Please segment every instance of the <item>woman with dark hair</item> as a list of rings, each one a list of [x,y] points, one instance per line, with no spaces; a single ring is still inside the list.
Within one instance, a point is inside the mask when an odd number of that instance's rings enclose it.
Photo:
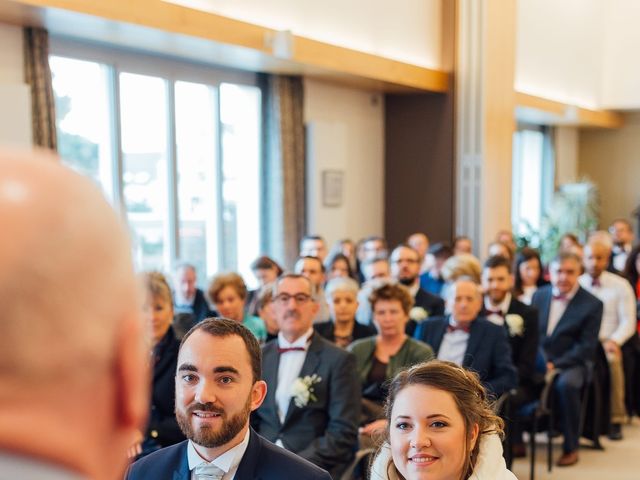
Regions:
[[[336,278],[354,278],[352,269],[348,258],[341,253],[336,253],[329,256],[325,261],[325,268],[327,279],[327,281]]]
[[[518,300],[529,305],[534,293],[539,287],[546,284],[543,275],[542,263],[538,251],[532,248],[524,247],[516,256],[514,273],[515,277],[514,294]]]
[[[502,454],[501,436],[503,432],[503,421],[493,413],[485,391],[476,373],[469,371],[450,362],[433,361],[415,366],[398,374],[390,384],[388,397],[385,406],[385,415],[387,420],[386,439],[372,465],[371,480],[417,480],[421,479],[438,480],[452,479],[495,480],[512,480],[517,479],[506,467]]]
[[[248,291],[248,292],[245,304],[246,304],[247,313],[254,316],[258,316],[257,303],[259,290],[266,285],[274,282],[283,272],[283,270],[277,262],[271,258],[263,255],[257,258],[251,263],[250,267],[259,285],[257,289]]]
[[[636,296],[637,304],[638,305],[637,312],[638,323],[637,328],[639,335],[640,333],[640,244],[632,249],[627,257],[623,274],[631,284],[632,287]]]
[[[640,244],[631,250],[626,260],[625,267],[623,273],[624,275],[631,284],[631,285],[634,290],[637,299],[640,299]]]

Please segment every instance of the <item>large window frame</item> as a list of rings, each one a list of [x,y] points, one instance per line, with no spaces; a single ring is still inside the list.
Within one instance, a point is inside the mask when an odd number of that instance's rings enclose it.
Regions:
[[[520,198],[522,194],[520,187],[523,180],[523,163],[525,154],[521,136],[533,133],[541,138],[539,162],[539,185],[537,185],[539,197],[539,221],[543,218],[551,204],[554,188],[555,164],[555,154],[553,138],[553,128],[545,125],[539,125],[518,121],[517,130],[514,134],[513,150],[512,197],[512,223],[514,233],[527,235],[539,231],[541,224],[530,225],[534,232],[526,231],[522,220],[526,217],[520,210]]]
[[[191,82],[214,87],[216,96],[215,141],[216,149],[215,162],[216,232],[214,255],[208,255],[205,275],[209,276],[219,270],[228,269],[223,258],[223,211],[222,138],[223,132],[220,113],[220,86],[226,83],[260,88],[257,73],[218,68],[206,63],[201,64],[176,58],[75,41],[67,38],[52,36],[50,40],[50,55],[109,65],[109,112],[111,123],[111,189],[108,193],[114,205],[127,220],[127,213],[124,195],[124,159],[121,135],[119,76],[122,72],[163,78],[167,83],[166,109],[168,113],[167,132],[167,194],[168,224],[165,228],[166,242],[162,268],[173,270],[177,261],[190,259],[180,259],[180,242],[178,196],[178,167],[176,133],[176,105],[175,100],[176,82]],[[239,266],[238,270],[243,273],[249,266]],[[259,198],[264,198],[260,191]]]

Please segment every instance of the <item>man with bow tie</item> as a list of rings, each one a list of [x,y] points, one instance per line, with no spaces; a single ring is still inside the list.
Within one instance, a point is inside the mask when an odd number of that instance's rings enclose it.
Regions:
[[[448,316],[430,318],[418,325],[414,337],[427,343],[433,348],[438,359],[452,362],[477,372],[483,385],[496,397],[517,386],[517,373],[511,358],[511,352],[505,328],[494,324],[479,315],[482,305],[482,293],[479,285],[467,277],[461,277],[450,287],[447,308],[452,313]]]
[[[579,286],[578,278],[581,272],[581,258],[573,252],[562,252],[550,263],[551,285],[542,287],[535,292],[532,303],[539,311],[540,347],[546,363],[547,372],[557,369],[560,373],[555,383],[555,393],[558,400],[560,422],[564,438],[563,454],[557,462],[557,466],[569,466],[578,463],[579,428],[581,405],[580,393],[585,383],[588,373],[594,362],[603,310],[603,302]]]
[[[485,263],[482,274],[482,285],[485,293],[483,314],[490,321],[504,328],[507,333],[512,352],[512,359],[518,373],[518,386],[511,402],[514,409],[536,399],[537,383],[542,383],[542,378],[536,378],[536,359],[538,347],[538,314],[537,310],[515,299],[511,293],[514,282],[510,261],[502,256],[492,256]],[[513,456],[518,457],[525,457],[526,451],[518,425],[510,425],[510,432],[512,436]]]
[[[636,305],[634,293],[629,283],[623,278],[606,270],[611,253],[612,244],[606,233],[602,235],[595,234],[589,239],[584,251],[584,264],[586,271],[579,279],[580,285],[602,301],[604,306],[601,326],[599,333],[599,339],[606,353],[609,367],[610,379],[611,423],[609,434],[609,438],[613,440],[622,440],[622,425],[626,419],[624,372],[622,362],[622,346],[635,334],[636,318]]]
[[[313,333],[312,322],[318,310],[314,287],[308,278],[295,274],[287,274],[280,277],[274,285],[273,303],[279,330],[278,338],[263,346],[263,378],[269,388],[265,401],[252,417],[252,425],[261,435],[330,472],[333,478],[337,478],[350,462],[356,449],[361,400],[360,385],[355,368],[356,364],[354,356]]]
[[[260,436],[249,425],[250,413],[261,405],[266,395],[267,386],[261,379],[261,349],[253,334],[244,326],[234,321],[221,318],[212,318],[199,323],[187,333],[182,342],[178,356],[176,379],[176,420],[188,440],[152,453],[133,464],[127,473],[127,480],[243,480],[248,479],[279,480],[287,477],[320,480],[330,480],[328,473],[299,457],[278,447]]]

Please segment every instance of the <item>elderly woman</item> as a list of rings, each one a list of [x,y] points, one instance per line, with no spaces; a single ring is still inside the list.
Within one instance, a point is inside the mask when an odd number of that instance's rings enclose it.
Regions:
[[[209,296],[214,303],[217,311],[219,315],[243,324],[246,327],[255,335],[259,342],[265,342],[267,333],[264,322],[258,317],[245,313],[245,305],[247,297],[247,288],[245,283],[241,276],[236,273],[224,273],[214,277],[209,287],[208,292]]]
[[[429,345],[409,337],[405,333],[410,311],[413,305],[413,297],[405,286],[395,283],[387,283],[373,290],[369,298],[373,313],[373,321],[378,331],[377,335],[356,341],[349,348],[356,357],[357,372],[362,385],[364,414],[364,425],[359,432],[364,435],[370,435],[384,426],[386,421],[382,417],[382,406],[386,397],[385,383],[399,371],[415,364],[428,361],[434,358],[433,350]]]
[[[375,328],[358,323],[355,318],[359,303],[357,299],[359,289],[356,281],[350,278],[339,277],[328,281],[325,291],[326,298],[329,306],[330,316],[330,321],[318,323],[314,324],[314,329],[323,337],[341,347],[345,348],[354,341],[363,338],[372,336],[376,334]]]
[[[142,279],[145,290],[145,301],[143,307],[143,314],[150,332],[151,362],[153,373],[153,379],[149,422],[140,447],[134,454],[145,455],[153,451],[183,441],[184,437],[176,421],[174,413],[175,389],[175,376],[179,344],[172,327],[173,313],[173,307],[171,290],[164,275],[158,272],[149,272],[142,275]]]
[[[385,409],[387,422],[386,439],[372,465],[371,480],[467,479],[480,480],[516,480],[515,476],[507,469],[503,458],[500,437],[504,423],[491,410],[485,391],[475,373],[468,371],[449,362],[434,361],[427,364],[420,364],[398,374],[391,383]]]

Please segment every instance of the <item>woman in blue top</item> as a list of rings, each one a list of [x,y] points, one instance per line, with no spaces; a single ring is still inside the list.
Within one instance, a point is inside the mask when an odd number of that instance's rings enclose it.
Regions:
[[[209,296],[215,305],[215,308],[219,315],[243,324],[246,327],[255,335],[259,342],[264,343],[267,333],[264,323],[260,318],[246,313],[245,306],[248,291],[246,285],[241,276],[236,273],[220,274],[213,278],[208,290]]]

